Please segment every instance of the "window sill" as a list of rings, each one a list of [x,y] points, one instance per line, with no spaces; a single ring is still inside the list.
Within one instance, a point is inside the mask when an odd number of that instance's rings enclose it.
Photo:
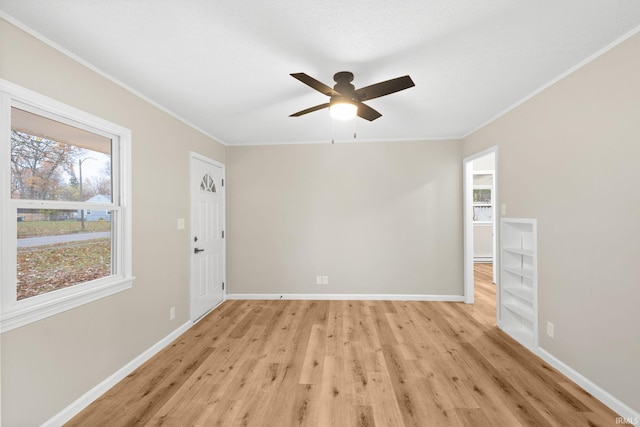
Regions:
[[[129,277],[109,282],[99,286],[95,286],[82,291],[53,300],[47,301],[40,304],[27,307],[23,307],[3,313],[0,317],[0,334],[63,312],[120,292],[131,288],[135,277]]]

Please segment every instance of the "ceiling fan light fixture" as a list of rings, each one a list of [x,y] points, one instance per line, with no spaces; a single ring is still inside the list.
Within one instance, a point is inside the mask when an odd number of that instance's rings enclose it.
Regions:
[[[354,118],[357,114],[358,108],[356,104],[348,100],[343,99],[335,102],[331,102],[329,109],[331,117],[335,119],[342,120],[349,120]]]
[[[356,116],[372,122],[383,115],[363,102],[395,93],[416,86],[408,75],[370,85],[356,90],[352,83],[354,77],[353,73],[346,71],[335,73],[334,78],[336,84],[332,88],[304,73],[292,73],[291,76],[324,95],[330,97],[329,101],[294,113],[289,117],[297,117],[329,107],[331,117],[342,120],[352,119]]]

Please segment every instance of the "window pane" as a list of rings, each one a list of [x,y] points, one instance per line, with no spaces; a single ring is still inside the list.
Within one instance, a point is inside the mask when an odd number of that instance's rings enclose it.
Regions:
[[[11,115],[11,198],[16,199],[75,201],[96,201],[94,197],[101,197],[100,202],[112,200],[111,158],[112,148],[112,140],[104,136],[13,107]]]
[[[81,220],[81,211],[53,209],[49,210],[25,209],[18,209],[17,224],[17,299],[19,300],[112,275],[111,212],[93,209],[91,216],[85,216],[84,221]]]

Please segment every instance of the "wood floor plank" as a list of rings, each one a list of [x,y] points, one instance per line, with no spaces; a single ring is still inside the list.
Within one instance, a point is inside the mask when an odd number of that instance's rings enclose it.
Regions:
[[[313,324],[307,346],[300,376],[299,384],[320,384],[322,379],[322,373],[324,358],[326,351],[326,335],[325,326],[320,324]]]
[[[467,426],[482,427],[494,427],[497,425],[489,419],[483,411],[479,409],[467,408],[456,408],[456,413],[458,417],[461,421],[463,425]]]
[[[463,342],[462,348],[467,351],[469,356],[478,362],[480,368],[489,378],[493,383],[502,398],[509,402],[512,407],[516,409],[513,413],[520,421],[524,425],[551,426],[544,416],[541,415],[518,390],[514,387],[510,378],[506,378],[495,366],[472,346]]]
[[[344,365],[343,360],[341,356],[329,355],[324,358],[323,373],[321,388],[318,421],[318,426],[339,426],[350,420],[351,409],[349,405],[350,399],[350,391],[345,384]]]
[[[373,410],[371,406],[366,405],[359,405],[355,407],[354,416],[355,419],[353,420],[352,425],[359,427],[375,427],[375,420],[373,414]]]
[[[368,372],[369,384],[367,391],[373,411],[374,419],[377,426],[405,426],[402,416],[402,412],[393,391],[393,385],[387,372]]]
[[[479,409],[484,413],[487,418],[491,420],[493,426],[498,427],[509,427],[526,426],[526,424],[522,424],[519,419],[515,416],[509,403],[503,399],[493,385],[493,383],[486,378],[478,377],[471,380],[463,380],[462,382],[467,390],[472,390],[474,394],[474,399],[478,404]]]
[[[247,420],[241,417],[245,415],[240,416],[240,420],[238,420],[241,409],[243,405],[243,402],[231,399],[224,399],[219,406],[205,408],[207,417],[202,421],[198,421],[198,425],[205,427],[213,426],[220,427],[248,425]],[[180,426],[185,426],[185,424],[180,423],[173,425]],[[172,425],[170,424],[162,424],[165,425]]]
[[[384,308],[379,305],[369,307],[372,318],[373,319],[378,337],[381,344],[392,345],[396,345],[397,343],[395,336],[392,329],[387,320],[385,313]]]
[[[415,378],[411,379],[407,368],[398,345],[383,345],[384,355],[394,394],[402,415],[405,426],[416,426],[437,425],[438,417],[434,417],[434,413],[429,413],[427,403],[420,394],[417,387]]]
[[[183,423],[187,425],[192,425],[201,417],[199,408],[216,405],[228,395],[233,396],[235,401],[241,401],[246,395],[253,381],[252,375],[259,367],[258,362],[254,357],[243,358],[239,356],[244,353],[255,354],[250,348],[257,342],[252,339],[260,335],[265,327],[253,325],[245,332],[247,339],[235,346],[218,352],[214,351],[209,354],[208,360],[204,360],[179,389],[157,412],[155,416],[150,419],[150,424],[161,424],[168,425]]]
[[[380,426],[404,427],[413,426],[604,426],[614,424],[617,415],[582,389],[498,329],[495,324],[495,287],[490,264],[476,264],[475,304],[411,301],[227,301],[71,420],[68,426],[131,426],[144,425],[183,426],[337,426],[341,427]]]

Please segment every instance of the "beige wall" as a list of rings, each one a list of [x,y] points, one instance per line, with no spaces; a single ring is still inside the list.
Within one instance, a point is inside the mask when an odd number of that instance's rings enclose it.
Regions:
[[[507,205],[508,216],[537,218],[538,224],[540,346],[547,351],[636,411],[640,411],[638,380],[640,376],[640,330],[637,317],[640,301],[640,275],[637,267],[640,256],[640,103],[640,35],[636,35],[464,140],[464,156],[472,154],[494,145],[499,147],[498,157],[500,202]],[[555,323],[555,338],[551,339],[545,333],[547,320]]]
[[[352,143],[239,147],[228,147],[228,270],[229,294],[377,294],[462,295],[462,282],[461,141],[425,141],[417,142]],[[315,285],[316,275],[329,276],[329,285]]]
[[[2,334],[2,424],[9,426],[32,426],[41,424],[161,339],[189,320],[189,240],[186,230],[177,230],[177,218],[189,219],[189,150],[197,151],[221,162],[225,162],[225,147],[196,131],[111,82],[0,19],[0,78],[7,80],[128,128],[132,129],[133,211],[133,274],[137,276],[132,289],[84,306]],[[169,309],[176,306],[176,319],[169,322]]]

